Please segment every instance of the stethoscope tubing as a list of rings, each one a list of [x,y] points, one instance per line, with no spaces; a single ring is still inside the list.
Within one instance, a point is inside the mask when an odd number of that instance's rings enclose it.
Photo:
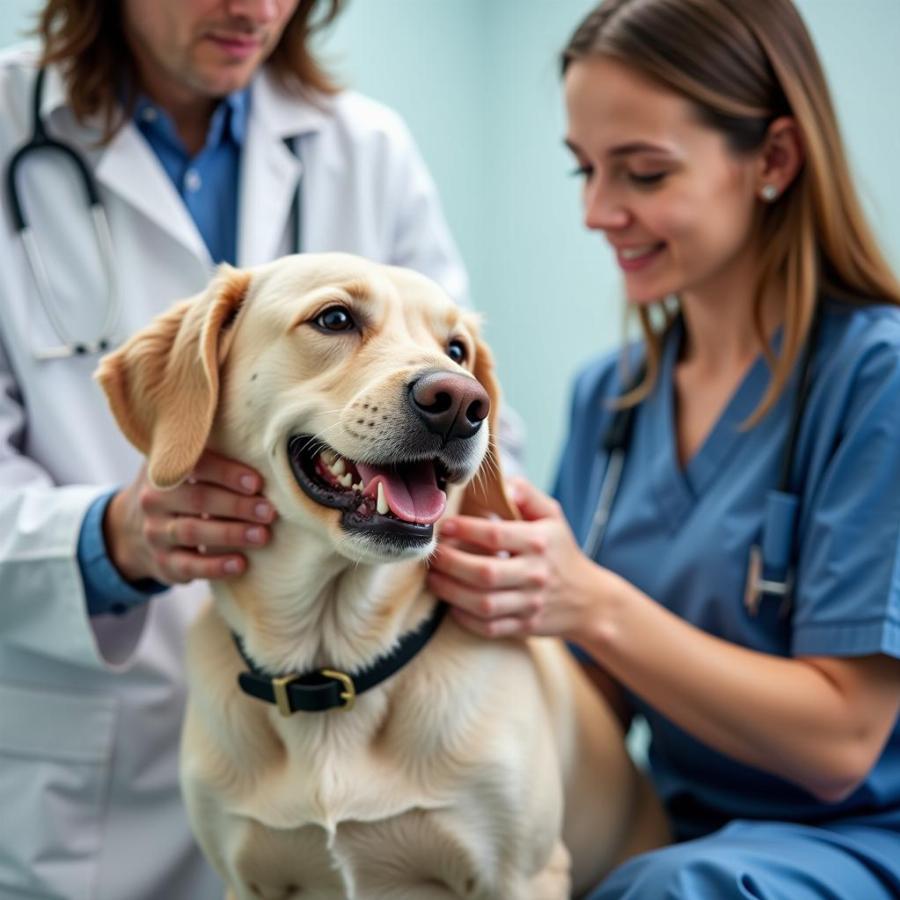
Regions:
[[[780,466],[778,487],[769,491],[766,497],[763,530],[759,544],[752,547],[745,601],[751,615],[757,611],[761,594],[779,595],[783,601],[783,609],[788,609],[794,574],[790,571],[795,540],[795,525],[799,499],[793,488],[793,475],[799,431],[812,385],[812,362],[818,343],[822,320],[820,302],[816,309],[801,360],[801,368]],[[602,437],[596,459],[601,459],[606,453],[607,461],[589,533],[583,544],[583,551],[592,560],[597,561],[619,489],[632,433],[636,406],[617,409]],[[634,387],[644,378],[643,366],[634,381]]]
[[[55,333],[61,342],[59,346],[33,352],[38,359],[53,359],[102,352],[110,347],[120,312],[113,262],[113,245],[109,224],[96,182],[87,164],[77,150],[68,144],[51,138],[47,135],[41,114],[41,108],[46,70],[42,67],[37,73],[32,94],[32,132],[28,140],[14,152],[6,167],[6,190],[14,225],[22,242],[27,262],[32,274],[41,304]],[[72,338],[58,313],[52,290],[50,279],[31,226],[27,219],[18,189],[17,178],[29,156],[40,153],[59,153],[74,166],[85,193],[89,212],[107,287],[105,314],[99,338],[93,341],[79,341]]]
[[[41,305],[57,337],[61,342],[59,346],[34,351],[35,358],[45,360],[104,352],[112,346],[114,334],[121,311],[113,262],[114,252],[110,226],[95,178],[81,154],[71,145],[48,136],[41,114],[46,69],[42,67],[37,72],[32,93],[32,132],[27,141],[15,151],[7,164],[5,175],[6,192],[14,225],[22,243],[26,259],[33,278]],[[107,287],[106,312],[98,339],[91,341],[79,341],[72,338],[60,316],[54,299],[50,278],[31,225],[27,219],[18,187],[17,178],[29,157],[40,153],[59,153],[73,166],[83,187]],[[291,244],[297,254],[302,251],[302,174],[291,207]],[[284,144],[300,160],[299,140],[287,138]]]

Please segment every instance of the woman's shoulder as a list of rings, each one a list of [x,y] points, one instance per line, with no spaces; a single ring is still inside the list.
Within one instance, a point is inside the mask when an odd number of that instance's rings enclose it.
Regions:
[[[821,404],[839,414],[845,428],[854,420],[878,410],[878,418],[896,418],[900,427],[900,306],[888,303],[857,303],[827,300],[823,308],[823,318],[816,355],[817,361],[814,371],[814,379],[818,384],[817,395]]]
[[[872,301],[862,301],[854,302],[826,297],[823,301],[823,337],[849,353],[854,348],[861,348],[875,345],[900,346],[900,305],[888,302]]]
[[[900,363],[900,305],[884,302],[859,303],[829,299],[824,302],[819,352],[823,373],[830,372],[841,377],[846,377],[848,369],[855,371],[875,365],[891,366]]]

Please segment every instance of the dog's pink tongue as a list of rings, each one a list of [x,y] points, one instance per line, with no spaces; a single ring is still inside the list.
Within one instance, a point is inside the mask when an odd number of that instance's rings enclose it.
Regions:
[[[373,466],[357,462],[356,467],[364,483],[363,493],[377,499],[378,482],[383,484],[386,501],[393,515],[404,521],[420,524],[431,524],[439,519],[446,507],[446,493],[437,487],[433,463],[427,462],[405,465],[401,471]]]

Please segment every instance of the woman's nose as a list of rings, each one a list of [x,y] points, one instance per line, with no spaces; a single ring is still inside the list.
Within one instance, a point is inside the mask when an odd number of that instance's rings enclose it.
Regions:
[[[586,185],[584,196],[584,218],[585,226],[591,230],[616,230],[625,227],[629,222],[629,214],[627,209],[618,198],[615,191],[605,187],[600,183]]]

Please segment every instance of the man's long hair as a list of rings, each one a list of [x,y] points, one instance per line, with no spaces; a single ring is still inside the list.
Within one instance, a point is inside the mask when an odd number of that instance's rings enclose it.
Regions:
[[[80,122],[98,115],[103,123],[103,143],[108,142],[130,114],[135,97],[121,94],[136,82],[134,64],[123,30],[120,4],[109,0],[48,0],[39,15],[36,32],[42,40],[41,65],[56,64],[62,69],[70,105]],[[301,0],[266,63],[284,85],[299,91],[306,90],[327,94],[333,93],[339,88],[311,52],[310,44],[313,33],[333,21],[347,0]]]

